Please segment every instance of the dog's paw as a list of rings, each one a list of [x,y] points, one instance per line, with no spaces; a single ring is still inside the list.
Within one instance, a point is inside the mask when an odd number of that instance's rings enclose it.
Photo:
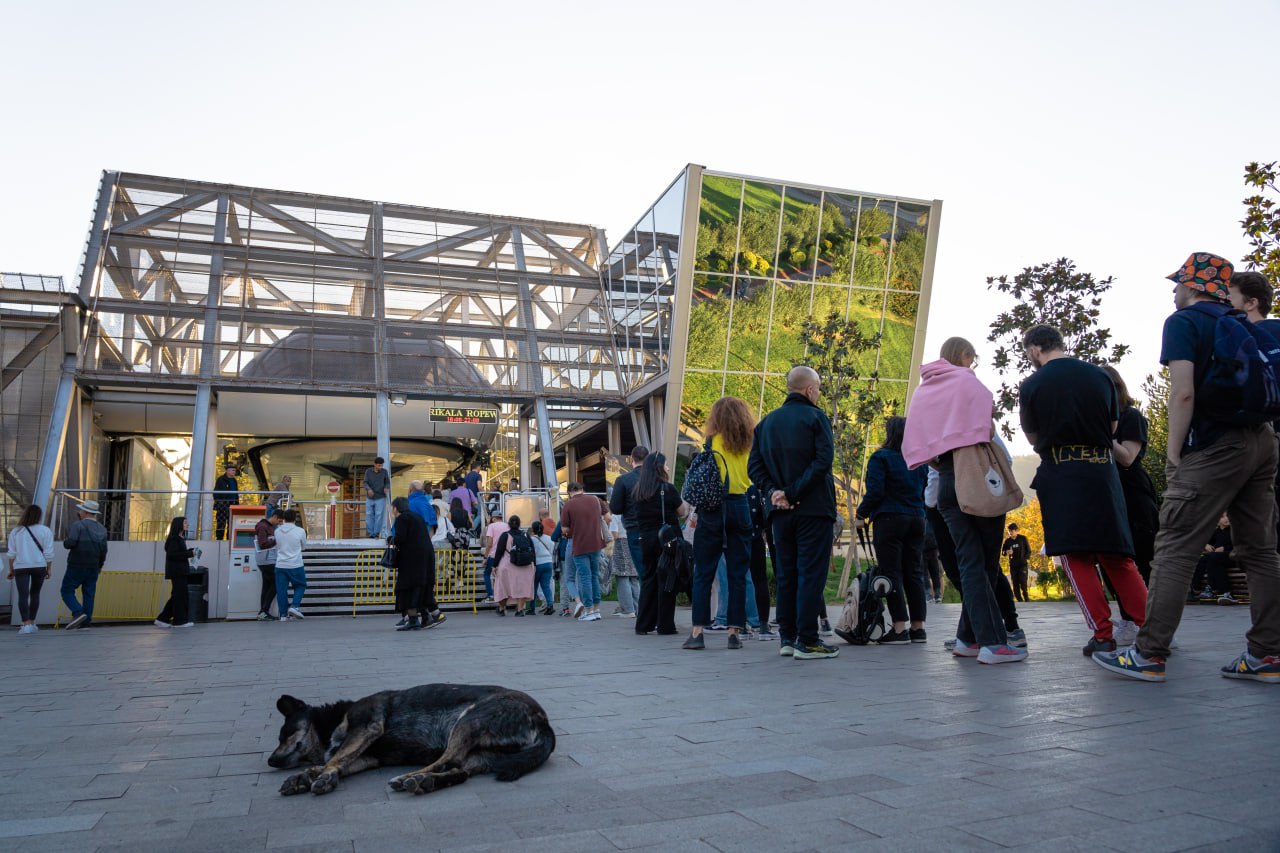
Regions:
[[[319,795],[330,793],[338,787],[338,774],[335,772],[324,772],[317,776],[311,784],[309,789],[312,794]]]
[[[400,785],[395,789],[409,792],[414,794],[429,793],[434,787],[430,774],[416,773],[410,773],[396,778],[393,782]]]
[[[405,775],[397,776],[389,780],[388,784],[391,790],[399,792],[406,790],[404,783],[407,774]]]
[[[315,774],[308,770],[289,777],[280,787],[279,793],[285,796],[291,796],[306,793],[310,791],[315,778]]]

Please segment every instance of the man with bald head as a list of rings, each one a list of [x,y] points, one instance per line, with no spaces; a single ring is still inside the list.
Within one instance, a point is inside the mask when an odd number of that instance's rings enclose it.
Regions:
[[[788,394],[782,406],[767,415],[757,426],[748,464],[750,478],[763,495],[776,546],[777,615],[782,655],[801,660],[835,657],[839,650],[820,641],[816,630],[824,594],[837,510],[833,477],[834,441],[830,419],[817,405],[821,389],[820,377],[811,367],[793,366],[787,377]]]

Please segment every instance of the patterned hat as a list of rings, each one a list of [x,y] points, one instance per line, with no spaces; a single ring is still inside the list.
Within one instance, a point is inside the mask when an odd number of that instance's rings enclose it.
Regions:
[[[1234,269],[1232,264],[1220,256],[1211,253],[1197,252],[1190,255],[1179,270],[1167,276],[1168,279],[1200,291],[1224,301],[1228,299],[1230,282]]]

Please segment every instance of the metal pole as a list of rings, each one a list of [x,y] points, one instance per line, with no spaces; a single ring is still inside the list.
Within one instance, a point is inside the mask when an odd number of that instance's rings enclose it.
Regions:
[[[218,445],[218,408],[211,396],[206,422],[207,438],[206,451],[204,455],[204,471],[202,483],[189,480],[188,488],[197,488],[206,493],[212,492],[217,478],[221,472],[214,462],[218,457],[220,449]],[[199,533],[210,539],[215,531],[213,505],[212,500],[202,500],[200,504],[199,524],[195,527]]]
[[[198,491],[205,478],[205,469],[209,461],[208,434],[209,418],[212,390],[209,383],[199,383],[196,389],[196,400],[193,415],[192,443],[188,479],[188,492],[184,508],[184,515],[188,520],[200,518],[201,496]],[[213,531],[202,530],[202,535]]]
[[[55,396],[48,430],[36,480],[33,503],[49,511],[49,501],[54,483],[57,477],[70,414],[77,356],[68,353],[63,359],[62,370]]]
[[[531,478],[530,441],[530,435],[529,420],[521,410],[517,416],[518,434],[518,474],[522,490],[528,491],[532,486]]]
[[[517,227],[511,227],[510,242],[516,267],[520,314],[525,333],[524,340],[518,343],[522,384],[524,389],[535,394],[535,410],[544,475],[544,485],[558,494],[558,485],[555,462],[555,453],[544,390],[531,288],[529,283],[521,230]]]
[[[223,285],[224,254],[222,247],[226,242],[229,196],[222,192],[217,200],[213,240],[217,247],[211,254],[202,332],[202,344],[200,366],[200,380],[196,387],[196,401],[193,417],[191,453],[187,484],[188,492],[184,507],[184,514],[190,524],[191,520],[203,521],[201,496],[198,491],[205,485],[207,467],[212,461],[211,444],[216,445],[217,439],[216,418],[211,423],[212,387],[217,359],[219,309]],[[214,531],[211,525],[200,530],[198,534],[212,537]]]
[[[547,404],[545,398],[539,397],[535,402],[535,407],[544,479],[544,486],[554,494],[558,494],[559,488],[555,460],[555,452],[549,420]]]

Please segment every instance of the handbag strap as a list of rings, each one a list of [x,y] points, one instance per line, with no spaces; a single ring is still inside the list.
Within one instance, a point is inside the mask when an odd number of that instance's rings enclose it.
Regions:
[[[36,546],[38,551],[40,551],[43,555],[43,548],[40,543],[38,539],[34,535],[29,526],[24,526],[24,528]]]

